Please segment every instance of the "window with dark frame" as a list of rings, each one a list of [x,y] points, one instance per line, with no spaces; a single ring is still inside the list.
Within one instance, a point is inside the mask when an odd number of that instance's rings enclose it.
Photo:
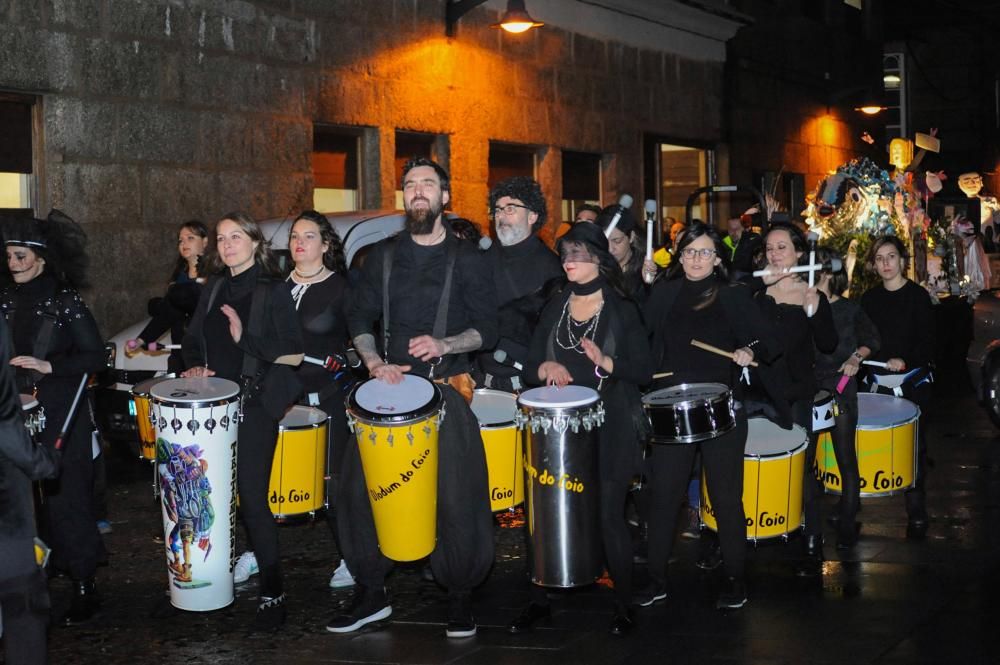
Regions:
[[[0,210],[32,213],[32,178],[34,171],[33,155],[34,151],[33,116],[36,97],[0,92],[0,136],[5,137],[0,143]]]
[[[315,125],[314,130],[312,165],[314,184],[314,208],[321,212],[334,212],[358,210],[361,206],[360,147],[361,129],[327,125]]]
[[[600,205],[601,191],[601,164],[602,156],[599,154],[569,151],[562,151],[562,202],[561,209],[562,221],[567,222],[572,221],[575,217],[577,209],[584,204]]]

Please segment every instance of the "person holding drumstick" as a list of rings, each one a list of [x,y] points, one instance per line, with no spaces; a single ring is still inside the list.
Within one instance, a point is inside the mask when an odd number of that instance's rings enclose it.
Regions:
[[[823,489],[813,470],[818,437],[812,430],[812,407],[818,390],[815,372],[815,352],[832,353],[836,349],[838,338],[829,303],[826,297],[802,277],[805,273],[788,271],[808,260],[809,254],[806,239],[798,227],[787,223],[776,223],[769,228],[764,237],[766,275],[762,276],[764,289],[756,293],[756,299],[766,319],[772,324],[782,356],[771,366],[751,375],[783,385],[783,399],[772,400],[765,397],[761,402],[769,402],[778,414],[777,425],[787,428],[789,424],[783,417],[786,407],[790,405],[792,422],[804,428],[809,436],[803,477],[804,555],[795,570],[799,576],[813,576],[821,573],[822,551],[822,518],[820,512]],[[778,378],[765,378],[770,374]]]
[[[926,435],[931,394],[931,371],[935,334],[932,304],[927,291],[906,277],[907,263],[910,257],[905,244],[896,236],[887,235],[876,239],[868,252],[866,268],[881,277],[881,283],[868,290],[862,297],[861,306],[876,326],[881,336],[881,347],[872,357],[873,361],[885,363],[885,369],[871,372],[867,379],[869,384],[878,382],[879,376],[906,376],[899,390],[903,397],[915,403],[920,408],[916,484],[905,492],[905,502],[908,519],[907,537],[922,538],[926,533],[929,521],[926,505],[927,444]],[[896,393],[882,388],[881,392]]]
[[[73,594],[69,610],[58,619],[64,626],[88,622],[101,606],[95,579],[97,566],[107,555],[94,517],[94,463],[91,422],[81,395],[75,414],[71,406],[85,385],[87,375],[103,370],[106,362],[103,341],[94,318],[76,290],[86,284],[87,256],[85,252],[86,235],[81,226],[56,209],[44,220],[17,218],[4,226],[7,265],[14,282],[0,294],[0,309],[9,323],[14,355],[10,360],[20,394],[34,394],[45,411],[48,424],[39,436],[41,445],[54,446],[71,413],[72,418],[64,438],[58,480],[43,484],[44,502],[40,520],[42,537],[52,548],[51,566],[71,577]]]
[[[216,226],[216,252],[211,267],[221,261],[225,272],[212,278],[204,289],[182,345],[185,362],[189,368],[181,376],[190,378],[218,376],[241,385],[241,406],[237,451],[237,485],[240,497],[240,510],[250,547],[260,568],[259,602],[253,624],[256,631],[276,630],[284,621],[287,613],[280,565],[277,528],[266,498],[280,419],[301,392],[301,385],[289,365],[301,361],[302,337],[292,298],[278,275],[277,264],[257,223],[248,214],[236,212],[225,215]]]
[[[446,414],[438,430],[439,453],[436,545],[429,559],[435,580],[447,589],[449,604],[446,637],[469,638],[478,632],[471,606],[471,590],[485,579],[494,560],[493,521],[490,506],[485,453],[477,419],[469,407],[473,388],[468,353],[493,346],[497,341],[496,298],[490,266],[475,246],[454,236],[443,211],[450,201],[449,175],[440,165],[427,158],[413,158],[404,165],[402,185],[406,227],[395,237],[377,244],[368,256],[353,292],[347,316],[356,350],[374,379],[397,385],[408,371],[439,382]],[[380,551],[357,444],[347,445],[338,498],[338,526],[344,557],[357,582],[353,606],[333,617],[326,627],[329,632],[346,633],[388,618],[392,612],[384,581],[393,564]],[[380,316],[383,321],[383,355],[379,355],[371,327]]]
[[[639,309],[626,293],[621,271],[600,225],[576,224],[558,240],[558,248],[567,280],[566,286],[548,302],[534,331],[524,372],[533,383],[562,387],[571,384],[597,389],[604,403],[605,421],[601,427],[599,449],[601,532],[609,574],[614,583],[615,606],[610,632],[621,637],[632,630],[634,621],[630,607],[632,599],[632,548],[624,512],[631,481],[641,465],[642,440],[646,434],[637,430],[643,419],[638,386],[650,381],[650,358]],[[536,621],[552,613],[544,587],[532,585],[532,600],[509,626],[510,633],[527,631]]]
[[[715,603],[718,609],[738,609],[747,602],[744,566],[746,545],[746,525],[742,502],[744,449],[748,430],[746,413],[739,402],[742,396],[739,372],[755,361],[770,361],[776,347],[770,328],[744,286],[728,284],[727,263],[728,250],[714,228],[698,221],[691,223],[677,246],[677,260],[671,263],[665,278],[655,283],[644,310],[656,372],[673,374],[653,384],[659,388],[686,383],[718,383],[729,387],[737,401],[736,428],[699,444],[654,446],[649,460],[652,509],[649,534],[649,563],[650,585],[636,593],[636,604],[646,607],[667,598],[667,569],[672,550],[677,516],[686,491],[696,450],[700,448],[710,499],[716,513],[725,575],[725,582]],[[720,355],[691,346],[693,339],[732,353]]]
[[[833,250],[821,247],[816,254],[817,262],[824,266],[816,287],[829,299],[833,318],[839,341],[833,353],[817,353],[815,369],[818,387],[830,392],[836,402],[835,423],[830,435],[842,482],[841,496],[837,520],[838,525],[836,547],[840,550],[850,549],[857,542],[858,526],[855,521],[860,505],[860,479],[855,439],[858,418],[857,375],[863,361],[879,350],[880,336],[875,326],[859,304],[841,296],[848,286],[846,272],[841,261],[837,270],[833,269],[834,260],[841,259]]]
[[[148,345],[150,350],[156,350],[155,341],[169,329],[173,344],[180,345],[187,325],[196,307],[205,278],[200,267],[202,259],[208,245],[208,229],[202,221],[193,220],[183,223],[178,231],[178,256],[165,297],[151,300],[149,304],[151,320],[135,339],[126,342],[126,352],[131,354]],[[179,374],[184,368],[183,357],[179,349],[171,350],[168,360],[168,372]]]

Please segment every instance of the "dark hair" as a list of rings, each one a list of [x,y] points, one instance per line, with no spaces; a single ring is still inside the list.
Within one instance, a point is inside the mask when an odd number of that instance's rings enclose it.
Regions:
[[[789,236],[796,252],[801,252],[802,256],[798,257],[797,264],[804,265],[808,260],[808,246],[806,238],[801,229],[791,223],[785,222],[778,222],[770,225],[764,234],[761,245],[764,250],[758,260],[758,267],[763,268],[766,261],[766,248],[767,238],[775,231],[785,231]]]
[[[252,241],[257,243],[257,247],[254,253],[254,263],[260,266],[265,274],[276,277],[281,275],[281,270],[278,262],[270,248],[270,243],[264,236],[258,224],[249,214],[237,211],[223,215],[217,223],[215,229],[218,236],[218,228],[221,223],[228,220],[236,224]],[[217,244],[212,254],[206,261],[211,273],[220,272],[226,267],[218,253]]]
[[[468,241],[477,246],[482,237],[481,231],[474,223],[469,220],[464,218],[455,217],[449,219],[448,222],[450,224],[452,233],[459,239]]]
[[[489,206],[491,214],[498,200],[504,197],[508,197],[520,200],[528,209],[537,214],[537,219],[531,230],[536,231],[543,226],[547,218],[547,206],[539,183],[532,178],[525,176],[513,176],[497,183],[489,193]]]
[[[6,218],[3,224],[3,235],[6,245],[20,246],[29,249],[46,263],[44,271],[54,276],[59,283],[74,289],[79,289],[88,286],[86,274],[90,259],[86,253],[87,234],[80,225],[64,213],[56,209],[52,209],[45,220],[16,215]]]
[[[616,213],[621,209],[621,216],[615,228],[621,231],[624,235],[629,236],[636,228],[636,219],[629,209],[623,209],[617,204],[613,204],[604,208],[600,213],[595,221],[596,224],[606,231]]]
[[[575,211],[577,216],[580,212],[587,211],[593,212],[596,215],[600,215],[602,210],[599,205],[589,204],[584,204],[577,206]]]
[[[199,220],[193,219],[185,222],[179,226],[177,230],[178,234],[185,229],[189,229],[197,235],[204,239],[208,238],[208,230],[206,225]],[[180,256],[178,256],[171,274],[171,281],[175,281],[179,275],[186,272],[188,267],[187,260]],[[203,267],[203,256],[198,256],[196,263],[196,271],[200,277]]]
[[[902,260],[901,273],[905,276],[910,256],[907,247],[898,236],[892,235],[884,235],[875,239],[872,243],[867,254],[865,261],[865,267],[869,272],[877,274],[875,263],[875,256],[879,249],[890,243],[897,251]]]
[[[831,294],[838,295],[842,294],[848,287],[848,278],[843,258],[837,251],[829,247],[823,246],[817,248],[816,253],[816,259],[818,263],[822,263],[824,267],[820,273],[830,275],[830,279],[829,286]],[[840,270],[834,271],[830,266],[833,259],[840,259]]]
[[[680,258],[685,248],[698,238],[706,235],[712,242],[717,256],[721,259],[720,263],[713,268],[713,272],[718,278],[728,281],[729,269],[729,253],[718,232],[714,227],[697,220],[685,227],[684,232],[678,244],[675,260],[671,262],[667,269],[665,279],[670,280],[683,276],[683,268]]]
[[[585,248],[587,252],[598,260],[598,267],[599,273],[619,296],[628,299],[630,298],[624,284],[624,279],[620,266],[608,249],[608,241],[600,227],[595,224],[574,224],[567,233],[560,237],[557,243],[556,249],[561,255],[563,246],[570,245]]]
[[[328,243],[328,248],[322,257],[322,262],[325,267],[344,276],[348,275],[345,256],[341,239],[330,223],[326,216],[314,210],[305,210],[298,215],[289,230],[289,239],[297,221],[305,220],[316,224],[319,229],[322,243]]]
[[[435,161],[425,157],[414,156],[404,163],[402,171],[401,189],[409,171],[418,167],[428,166],[432,168],[438,176],[440,181],[440,185],[442,192],[450,192],[450,179],[447,171]]]

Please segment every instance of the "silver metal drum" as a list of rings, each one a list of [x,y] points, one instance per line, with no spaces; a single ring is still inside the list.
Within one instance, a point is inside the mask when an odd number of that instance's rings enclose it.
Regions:
[[[596,390],[579,386],[567,386],[563,388],[545,387],[528,390],[519,396],[517,422],[526,434],[525,478],[532,578],[533,583],[544,586],[565,588],[592,584],[599,578],[604,567],[600,525],[599,492],[599,429],[604,420],[603,405]]]
[[[715,383],[693,383],[679,385],[658,390],[645,394],[642,398],[642,405],[650,421],[652,431],[651,442],[659,444],[687,444],[714,438],[731,430],[736,424],[735,405],[731,391],[726,385]]]

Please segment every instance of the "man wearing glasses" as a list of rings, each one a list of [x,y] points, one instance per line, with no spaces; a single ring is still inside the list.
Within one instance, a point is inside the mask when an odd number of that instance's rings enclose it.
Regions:
[[[490,193],[489,203],[494,232],[499,244],[493,246],[489,254],[497,294],[499,338],[496,346],[479,355],[477,359],[477,384],[510,392],[519,391],[523,386],[519,366],[523,364],[538,314],[545,302],[547,282],[562,275],[559,259],[535,234],[546,222],[546,204],[540,185],[533,179],[521,175],[500,181]]]

